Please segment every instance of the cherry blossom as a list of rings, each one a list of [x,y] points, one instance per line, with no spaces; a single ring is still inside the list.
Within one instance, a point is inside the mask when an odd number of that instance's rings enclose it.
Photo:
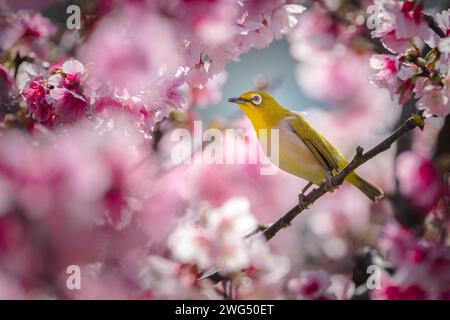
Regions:
[[[291,279],[288,284],[289,290],[293,292],[296,296],[305,298],[314,299],[327,299],[325,292],[331,283],[328,274],[322,270],[317,271],[306,271],[299,276],[299,278]]]
[[[412,152],[406,152],[397,157],[397,176],[400,183],[400,189],[404,195],[411,199],[414,204],[428,213],[432,208],[436,206],[437,202],[442,196],[444,188],[440,180],[436,169],[430,161],[417,155]],[[415,172],[414,179],[411,179],[411,172]]]
[[[376,28],[372,32],[372,36],[379,38],[388,49],[394,52],[403,52],[409,47],[408,40],[419,38],[424,41],[430,41],[433,35],[431,30],[422,15],[423,6],[412,1],[379,0],[374,2],[378,9],[378,13],[376,18],[381,21],[376,24]]]
[[[88,107],[88,102],[80,85],[81,78],[84,68],[82,64],[75,60],[68,60],[60,67],[53,67],[53,74],[45,80],[43,76],[37,77],[28,83],[27,87],[23,89],[23,94],[27,100],[30,114],[37,122],[49,125],[65,122],[73,122],[83,117]]]
[[[428,110],[432,114],[440,116],[445,116],[450,113],[450,100],[449,102],[450,92],[448,86],[450,78],[444,79],[445,83],[444,88],[438,85],[428,84],[424,86],[423,91],[417,104],[417,107]]]
[[[0,65],[0,101],[6,101],[13,87],[13,83],[12,76],[10,70],[9,70],[2,65]]]
[[[20,54],[25,55],[31,53],[44,57],[47,53],[48,47],[46,42],[48,38],[54,35],[57,30],[56,26],[48,19],[44,17],[39,13],[26,10],[22,10],[16,13],[11,13],[6,10],[0,17],[0,50],[5,51],[9,49]]]
[[[42,123],[48,123],[50,124],[54,122],[54,114],[51,105],[48,100],[49,94],[49,90],[46,85],[44,78],[41,75],[29,83],[27,87],[23,90],[23,94],[27,100],[29,106],[29,110],[31,114],[37,122]]]
[[[394,274],[391,276],[386,273],[381,281],[382,285],[380,289],[376,289],[372,292],[373,298],[384,299],[443,299],[448,296],[449,287],[448,282],[449,275],[446,269],[449,265],[450,261],[450,252],[447,247],[442,247],[437,244],[428,242],[417,238],[408,230],[396,224],[390,224],[385,227],[384,233],[380,240],[380,246],[386,253],[389,260],[392,261],[394,268]]]

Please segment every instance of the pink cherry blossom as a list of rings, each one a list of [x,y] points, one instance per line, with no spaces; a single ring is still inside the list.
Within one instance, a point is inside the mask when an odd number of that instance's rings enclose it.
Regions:
[[[75,92],[65,88],[55,88],[50,90],[50,97],[54,100],[52,105],[54,109],[59,121],[64,122],[72,122],[77,120],[81,118],[85,113],[87,109],[87,103],[86,98],[79,94]]]
[[[297,26],[292,33],[290,33],[289,38],[292,43],[291,53],[294,57],[300,60],[306,60],[319,51],[328,51],[338,44],[337,40],[344,32],[343,28],[326,14],[325,10],[316,4],[313,8],[313,10],[309,10],[303,14]]]
[[[374,2],[378,9],[377,18],[380,22],[376,24],[376,28],[372,32],[373,36],[381,39],[381,41],[390,51],[402,53],[409,47],[408,40],[419,38],[424,41],[431,41],[433,34],[427,23],[422,15],[423,6],[420,4],[415,5],[414,1],[407,0],[407,1],[379,0]]]
[[[219,74],[206,84],[204,88],[200,89],[194,88],[191,91],[191,96],[192,104],[204,107],[208,106],[210,104],[214,104],[219,103],[222,97],[221,87],[224,83],[227,78],[225,71],[224,73]]]
[[[29,106],[29,110],[32,116],[37,122],[44,123],[52,124],[54,122],[55,116],[54,112],[49,101],[49,91],[44,80],[42,76],[39,76],[29,83],[27,87],[23,90],[23,94],[27,100]]]
[[[9,70],[2,65],[0,65],[0,101],[7,101],[7,100],[10,95],[13,88],[13,83],[12,76],[10,70]]]
[[[20,17],[20,23],[23,30],[23,35],[33,37],[48,37],[52,35],[56,32],[56,28],[50,21],[50,20],[44,17],[39,14],[31,12],[23,12],[19,15]]]
[[[83,88],[80,87],[82,79],[81,79],[84,69],[83,65],[79,62],[75,60],[70,60],[61,65],[53,66],[53,74],[46,79],[42,76],[37,77],[29,83],[22,93],[27,100],[30,114],[36,121],[50,126],[56,123],[73,122],[82,118],[85,114],[88,108],[88,101],[83,93]]]
[[[407,197],[418,207],[424,210],[424,212],[429,212],[437,203],[437,201],[442,197],[443,188],[436,169],[430,161],[417,155],[412,152],[404,152],[397,159],[397,177],[400,183],[400,191]]]
[[[306,271],[301,274],[298,278],[291,279],[288,284],[289,290],[297,297],[305,299],[328,299],[325,293],[331,283],[330,279],[328,274],[322,270],[317,271]]]
[[[279,0],[118,1],[102,0],[94,6],[82,6],[82,29],[70,31],[62,19],[54,19],[59,4],[49,0],[29,5],[41,12],[24,10],[23,1],[0,4],[0,298],[17,299],[304,299],[448,299],[450,295],[449,214],[450,191],[446,171],[446,139],[449,91],[450,33],[449,10],[418,1],[303,1]],[[221,102],[235,84],[250,89],[256,84],[240,84],[240,67],[225,71],[230,60],[241,67],[256,49],[264,50],[276,40],[287,41],[276,49],[288,47],[295,61],[279,61],[280,56],[262,53],[258,73],[271,72],[273,63],[291,63],[293,74],[279,74],[290,83],[268,83],[267,90],[285,106],[297,110],[350,161],[358,145],[368,150],[387,137],[412,111],[413,103],[427,118],[423,131],[414,129],[399,142],[358,168],[357,173],[385,191],[385,198],[375,204],[348,183],[319,199],[267,242],[262,231],[298,205],[298,194],[307,181],[278,169],[265,157],[250,121],[246,117],[230,118],[236,112],[210,106]],[[365,284],[366,262],[380,267],[380,288],[369,289]],[[67,266],[80,267],[82,290],[67,288]],[[312,103],[288,105],[287,101],[298,94],[312,99]],[[174,149],[186,148],[182,164],[174,160]],[[192,137],[181,142],[173,138],[181,131]],[[211,272],[225,278],[219,283],[210,280]],[[213,131],[222,136],[207,141]],[[275,169],[272,175],[264,175],[265,169]],[[374,26],[365,21],[376,17]]]
[[[110,118],[114,115],[119,113],[124,110],[124,105],[122,101],[117,98],[112,97],[108,96],[103,96],[105,97],[99,97],[95,103],[93,107],[94,113],[99,116],[106,119]]]
[[[450,84],[450,78],[447,78],[444,88],[440,86],[435,85],[431,84],[426,85],[423,89],[422,95],[417,103],[417,108],[424,109],[431,114],[441,116],[447,116],[450,112],[450,93],[449,89],[448,84]]]
[[[22,10],[13,13],[2,7],[2,14],[0,17],[0,50],[10,50],[23,56],[30,54],[42,57],[47,56],[49,48],[46,41],[56,33],[57,29],[55,25],[47,18],[42,16],[40,13],[27,10]]]
[[[239,271],[249,266],[250,262],[249,251],[243,237],[255,229],[257,225],[256,221],[249,211],[249,203],[244,199],[235,198],[227,202],[220,208],[211,212],[206,214],[206,227],[191,225],[187,224],[176,229],[169,239],[168,244],[176,258],[183,262],[191,263],[198,266],[202,269],[214,267],[214,261],[221,272],[225,274]]]
[[[390,55],[373,55],[370,60],[370,64],[372,68],[379,71],[371,77],[371,81],[378,86],[382,88],[388,89],[392,99],[393,99],[397,92],[397,88],[400,84],[397,78],[397,74],[399,70],[399,64],[395,57]]]
[[[199,64],[189,70],[186,76],[186,80],[189,85],[195,88],[200,88],[204,86],[207,82],[209,78],[209,76],[203,64]]]
[[[92,75],[98,81],[104,84],[110,84],[114,89],[122,91],[126,89],[133,95],[138,94],[146,89],[149,85],[158,78],[161,72],[168,74],[174,73],[181,62],[174,37],[174,32],[168,22],[161,17],[150,13],[140,12],[134,7],[125,7],[121,13],[112,12],[101,20],[89,40],[80,50],[81,59],[84,63],[91,66]],[[154,35],[150,42],[148,35]],[[114,37],[109,36],[114,33]]]

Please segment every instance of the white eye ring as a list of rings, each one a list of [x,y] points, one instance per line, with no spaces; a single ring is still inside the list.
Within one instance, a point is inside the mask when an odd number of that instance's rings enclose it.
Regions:
[[[262,103],[262,99],[261,95],[257,94],[254,94],[251,99],[253,104],[256,105],[260,105]]]

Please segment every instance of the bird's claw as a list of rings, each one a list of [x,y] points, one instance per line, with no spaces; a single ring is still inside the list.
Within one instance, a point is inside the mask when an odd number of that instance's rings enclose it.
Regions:
[[[334,192],[335,189],[337,189],[337,186],[334,185],[333,180],[334,177],[332,172],[328,170],[325,176],[325,188],[330,192]]]

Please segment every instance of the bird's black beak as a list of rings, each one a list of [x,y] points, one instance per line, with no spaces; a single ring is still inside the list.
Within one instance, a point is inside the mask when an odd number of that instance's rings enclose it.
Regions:
[[[228,101],[229,102],[240,104],[244,104],[248,102],[247,100],[239,97],[235,98],[229,98]]]

